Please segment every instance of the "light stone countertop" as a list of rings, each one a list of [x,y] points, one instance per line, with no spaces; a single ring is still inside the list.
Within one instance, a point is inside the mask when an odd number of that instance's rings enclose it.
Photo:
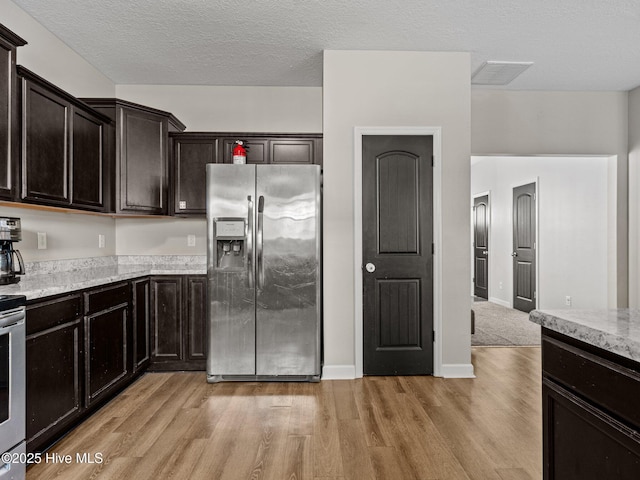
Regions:
[[[627,358],[640,362],[640,309],[580,310],[568,310],[535,310],[530,313],[530,321],[540,325],[543,327]]]
[[[196,275],[207,274],[205,263],[181,264],[169,263],[165,264],[159,263],[145,263],[143,264],[121,264],[90,266],[68,271],[55,271],[33,275],[26,275],[21,278],[20,282],[16,284],[0,286],[0,295],[25,295],[28,300],[36,299],[70,292],[150,275]]]

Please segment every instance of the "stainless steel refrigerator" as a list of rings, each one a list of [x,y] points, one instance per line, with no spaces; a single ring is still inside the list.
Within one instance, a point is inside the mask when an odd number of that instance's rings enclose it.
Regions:
[[[264,380],[319,381],[321,372],[321,212],[320,167],[309,165],[251,165],[209,164],[206,169],[207,191],[208,285],[209,345],[207,363],[207,379],[211,383],[227,380]]]

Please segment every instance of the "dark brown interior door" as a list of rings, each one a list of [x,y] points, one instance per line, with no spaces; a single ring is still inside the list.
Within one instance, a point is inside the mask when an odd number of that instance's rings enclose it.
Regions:
[[[531,183],[513,189],[513,281],[513,304],[515,309],[528,313],[536,307],[536,273],[535,269],[536,259],[536,247],[535,243],[536,233],[536,224],[535,183]]]
[[[364,375],[405,375],[433,373],[433,222],[432,166],[433,136],[363,136],[363,277]]]
[[[487,194],[479,197],[474,198],[473,216],[474,222],[474,295],[481,298],[488,299],[488,273],[489,251],[488,247],[489,231],[489,198]]]

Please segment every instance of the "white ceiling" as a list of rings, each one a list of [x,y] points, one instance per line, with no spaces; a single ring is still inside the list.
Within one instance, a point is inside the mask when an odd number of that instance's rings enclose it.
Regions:
[[[117,84],[170,84],[284,86],[322,86],[322,50],[379,50],[470,51],[472,73],[486,60],[531,61],[536,63],[506,88],[544,90],[629,90],[640,85],[640,0],[238,0],[12,0]]]

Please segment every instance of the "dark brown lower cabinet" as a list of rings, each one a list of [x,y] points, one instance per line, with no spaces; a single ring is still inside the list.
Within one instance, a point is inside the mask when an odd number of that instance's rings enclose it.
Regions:
[[[542,345],[543,367],[543,471],[545,480],[598,480],[605,479],[628,480],[640,478],[640,411],[637,406],[640,395],[640,363],[627,359],[548,330],[543,328]]]
[[[34,300],[27,305],[26,338],[26,406],[27,452],[43,451],[144,372],[149,366],[155,370],[204,370],[206,361],[206,275],[169,276],[147,277],[107,285],[70,294]]]
[[[149,278],[145,277],[54,297],[31,301],[27,306],[26,372],[27,452],[42,451],[47,448],[106,401],[112,398],[146,369],[149,361]]]
[[[68,429],[80,416],[84,408],[82,392],[83,378],[83,351],[82,298],[80,293],[37,302],[27,306],[26,365],[27,363],[26,388],[26,420],[27,450],[31,452],[41,450]]]
[[[206,320],[206,275],[187,275],[185,276],[157,276],[151,278],[152,353],[150,369],[155,371],[166,370],[205,370],[206,364],[206,333],[207,329]]]

